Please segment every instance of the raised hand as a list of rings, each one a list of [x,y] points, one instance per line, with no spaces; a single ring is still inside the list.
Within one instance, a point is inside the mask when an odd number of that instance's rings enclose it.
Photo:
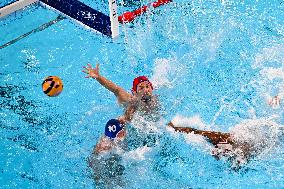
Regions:
[[[94,69],[91,64],[87,64],[87,68],[86,66],[83,66],[84,70],[81,71],[89,75],[86,76],[86,78],[91,78],[89,77],[96,79],[100,76],[99,71],[99,65],[98,63]]]
[[[268,104],[274,108],[278,108],[280,105],[280,97],[279,96],[276,96],[272,97],[270,100],[269,98]]]

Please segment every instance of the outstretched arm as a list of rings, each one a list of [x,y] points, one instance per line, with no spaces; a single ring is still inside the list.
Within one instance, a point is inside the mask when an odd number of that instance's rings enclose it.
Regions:
[[[100,84],[110,91],[114,93],[120,103],[128,103],[131,99],[131,95],[128,93],[122,88],[117,85],[111,81],[104,77],[99,74],[99,65],[98,63],[94,69],[91,65],[92,64],[88,64],[86,68],[86,66],[82,67],[84,68],[83,72],[87,74],[86,78],[93,78],[97,80]]]
[[[172,127],[175,131],[187,133],[191,133],[201,135],[207,138],[211,144],[216,145],[220,143],[227,143],[231,144],[233,143],[231,139],[231,135],[228,133],[216,132],[212,131],[208,131],[200,130],[188,127],[176,127],[171,121],[170,123],[169,121],[168,126]]]
[[[107,138],[103,136],[96,145],[94,149],[93,150],[93,154],[97,154],[97,155],[103,152],[105,152],[111,150],[112,146],[110,139]]]
[[[130,104],[126,109],[124,113],[123,117],[126,123],[127,122],[131,122],[132,119],[135,112],[136,112],[137,106],[136,106],[132,104]]]

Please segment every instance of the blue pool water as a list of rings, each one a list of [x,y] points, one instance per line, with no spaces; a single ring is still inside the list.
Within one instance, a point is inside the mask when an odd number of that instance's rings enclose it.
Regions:
[[[132,24],[120,25],[121,36],[115,40],[92,32],[66,19],[40,32],[35,33],[7,47],[0,50],[1,77],[0,84],[0,134],[0,188],[94,188],[95,184],[90,174],[86,161],[97,141],[103,133],[106,121],[122,114],[123,110],[116,102],[115,97],[94,80],[85,78],[82,67],[88,63],[95,65],[99,61],[101,74],[110,79],[130,92],[132,81],[137,75],[147,75],[153,83],[163,108],[163,115],[160,121],[146,124],[146,129],[153,129],[159,137],[159,143],[149,148],[141,146],[128,152],[124,156],[126,188],[284,188],[284,151],[282,129],[284,125],[283,112],[283,102],[275,108],[268,105],[267,100],[271,97],[284,92],[284,2],[279,0],[268,1],[262,0],[250,2],[218,1],[189,1],[178,0],[143,15]],[[217,161],[210,154],[210,145],[200,137],[173,132],[164,125],[172,119],[196,128],[226,132],[230,131],[241,137],[251,137],[256,144],[263,144],[261,153],[254,157],[238,171],[234,171],[229,163],[224,160]],[[0,46],[25,33],[57,17],[57,13],[39,6],[32,6],[22,12],[0,20]],[[64,91],[57,97],[51,98],[42,93],[41,84],[44,78],[50,75],[58,75],[64,81]],[[82,2],[106,12],[105,2],[87,1]],[[126,4],[119,9],[119,13],[139,7],[136,2]],[[140,127],[143,119],[135,122],[134,127]],[[149,3],[144,0],[143,5]]]

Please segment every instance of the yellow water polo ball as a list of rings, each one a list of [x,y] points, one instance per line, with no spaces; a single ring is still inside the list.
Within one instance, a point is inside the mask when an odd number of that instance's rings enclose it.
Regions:
[[[51,97],[53,97],[57,96],[62,92],[63,88],[63,83],[61,79],[59,77],[55,76],[49,76],[45,78],[42,84],[42,89],[45,94]]]

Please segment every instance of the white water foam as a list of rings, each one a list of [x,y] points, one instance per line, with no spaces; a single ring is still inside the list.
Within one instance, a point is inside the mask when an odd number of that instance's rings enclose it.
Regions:
[[[141,132],[146,133],[153,132],[157,133],[161,132],[165,124],[163,120],[155,121],[157,120],[149,120],[148,117],[142,116],[144,115],[135,114],[131,122],[132,126],[137,129]]]
[[[234,138],[237,142],[250,144],[251,148],[255,154],[263,153],[267,153],[275,147],[279,141],[279,137],[282,135],[283,125],[281,125],[273,121],[268,119],[262,118],[263,119],[259,119],[245,120],[238,124],[233,127],[230,131]]]
[[[200,129],[204,129],[208,127],[201,118],[200,115],[196,115],[191,117],[185,117],[180,115],[176,115],[172,120],[172,122],[175,126],[184,127],[192,127]]]
[[[278,44],[268,48],[263,48],[255,57],[255,59],[253,63],[253,67],[255,68],[259,68],[268,67],[264,65],[267,62],[274,62],[275,65],[275,62],[281,63],[283,66],[284,62],[284,46],[279,44]]]
[[[186,71],[179,61],[177,56],[173,55],[169,58],[159,58],[155,59],[153,70],[153,74],[150,80],[151,80],[155,88],[159,88],[164,87],[169,88],[173,88],[176,81],[178,79],[183,76],[186,72]]]
[[[172,120],[172,122],[175,126],[182,127],[190,127],[203,130],[207,128],[208,128],[208,126],[202,119],[199,115],[197,115],[190,117],[185,117],[180,115],[176,115]],[[211,153],[212,149],[212,145],[206,141],[206,140],[203,136],[194,134],[193,133],[189,133],[187,134],[183,134],[186,141],[186,143],[191,144],[202,150],[208,152],[206,153]],[[169,128],[170,132],[172,132],[172,135],[178,135],[181,133],[175,133],[173,129]]]
[[[268,48],[266,47],[260,50],[258,54],[255,55],[254,61],[252,67],[256,69],[260,69],[260,77],[257,81],[258,85],[257,88],[257,92],[268,102],[272,101],[273,97],[277,95],[280,97],[280,101],[284,96],[284,45],[279,44],[275,44]],[[278,107],[275,108],[279,108],[279,105]]]
[[[151,152],[152,148],[145,146],[141,146],[143,147],[140,147],[134,150],[127,152],[123,154],[122,155],[124,160],[128,162],[139,161],[145,160],[148,153]]]
[[[158,88],[162,86],[171,86],[171,83],[168,77],[169,72],[173,69],[173,66],[171,65],[171,61],[172,60],[163,58],[164,59],[156,59],[154,63],[153,74],[151,80],[154,86]]]
[[[249,154],[255,156],[262,159],[273,152],[277,147],[280,143],[281,135],[283,137],[284,125],[279,124],[274,121],[277,117],[272,117],[270,118],[252,119],[244,120],[230,129],[229,132],[233,137],[236,144],[233,150],[231,153],[227,153],[228,157],[234,157],[231,161],[233,167],[237,167],[247,162],[249,156],[247,156],[243,150],[243,146],[238,146],[237,144],[249,144]],[[176,115],[172,121],[175,126],[184,127],[191,127],[199,129],[203,129],[207,127],[203,120],[198,116],[189,117],[185,117],[180,115]],[[204,137],[191,133],[187,134],[183,134],[187,143],[191,144],[209,153],[214,149],[212,145],[206,141]],[[172,128],[167,129],[172,133],[173,136],[179,135],[182,133],[176,133]]]

